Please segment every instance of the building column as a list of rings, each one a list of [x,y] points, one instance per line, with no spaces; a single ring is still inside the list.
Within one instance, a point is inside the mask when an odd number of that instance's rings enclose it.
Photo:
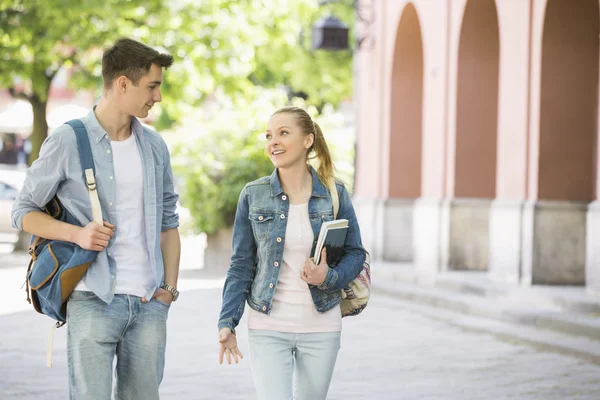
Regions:
[[[589,214],[587,205],[595,196],[594,189],[595,151],[597,130],[598,80],[598,0],[583,0],[575,7],[570,3],[557,0],[533,2],[530,11],[530,60],[525,64],[522,59],[524,50],[518,47],[512,35],[524,29],[524,21],[516,22],[524,15],[516,10],[517,4],[506,5],[505,24],[511,27],[511,32],[505,32],[506,46],[516,57],[505,57],[516,64],[502,66],[503,85],[501,91],[498,175],[498,200],[494,203],[490,227],[491,267],[490,276],[495,279],[526,284],[563,284],[580,285],[585,283],[586,240],[590,242],[589,234],[596,231],[586,222],[594,219],[594,214]],[[523,135],[522,118],[514,118],[514,113],[527,98],[527,132]],[[511,120],[518,123],[516,132],[511,134],[509,126]],[[594,257],[588,250],[588,271],[595,269],[589,265]],[[530,88],[527,97],[523,96],[521,87]],[[530,79],[527,85],[522,85],[527,75]],[[526,76],[523,65],[528,65],[529,69]],[[518,259],[510,254],[519,254]]]

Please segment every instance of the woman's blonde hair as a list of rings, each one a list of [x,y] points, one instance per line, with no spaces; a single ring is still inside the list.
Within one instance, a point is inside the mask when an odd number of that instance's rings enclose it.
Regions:
[[[291,106],[278,109],[273,115],[281,114],[285,113],[292,114],[296,117],[298,124],[305,135],[313,134],[314,138],[312,146],[308,149],[307,160],[313,158],[317,158],[319,165],[317,169],[317,174],[322,183],[326,185],[331,185],[335,179],[333,162],[325,139],[321,129],[317,123],[313,121],[309,114],[303,109],[298,107]],[[315,156],[310,156],[313,151]]]

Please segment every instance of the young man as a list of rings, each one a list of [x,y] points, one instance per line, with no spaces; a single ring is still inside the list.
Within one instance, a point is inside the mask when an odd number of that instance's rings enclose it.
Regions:
[[[70,399],[111,399],[113,360],[117,355],[115,399],[157,399],[164,368],[166,340],[166,323],[170,303],[178,298],[177,285],[180,251],[179,225],[170,159],[166,144],[158,134],[142,126],[137,118],[145,118],[154,104],[161,101],[162,70],[172,64],[173,58],[133,40],[121,39],[103,53],[102,64],[104,91],[99,102],[82,121],[86,126],[96,167],[96,177],[104,222],[103,226],[94,222],[78,154],[75,134],[70,126],[63,125],[50,135],[43,144],[39,157],[28,170],[23,188],[13,206],[12,219],[15,227],[44,238],[73,242],[83,248],[99,251],[98,257],[76,288],[67,303]],[[71,225],[56,220],[40,211],[56,193],[63,206],[81,222],[82,226]]]

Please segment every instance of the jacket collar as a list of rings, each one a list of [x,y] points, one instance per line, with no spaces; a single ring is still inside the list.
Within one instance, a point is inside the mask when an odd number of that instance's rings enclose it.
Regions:
[[[311,197],[330,197],[329,189],[321,182],[315,169],[310,165],[308,165],[312,176],[312,193]],[[273,172],[270,177],[271,195],[273,197],[278,196],[283,193],[283,191],[279,177],[277,167]]]

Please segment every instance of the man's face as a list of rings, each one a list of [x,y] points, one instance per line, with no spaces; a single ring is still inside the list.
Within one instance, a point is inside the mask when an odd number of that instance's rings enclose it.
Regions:
[[[147,74],[141,77],[136,86],[130,81],[124,94],[123,103],[124,108],[129,114],[138,118],[146,118],[150,110],[154,104],[162,100],[160,89],[162,81],[162,68],[153,63]]]

